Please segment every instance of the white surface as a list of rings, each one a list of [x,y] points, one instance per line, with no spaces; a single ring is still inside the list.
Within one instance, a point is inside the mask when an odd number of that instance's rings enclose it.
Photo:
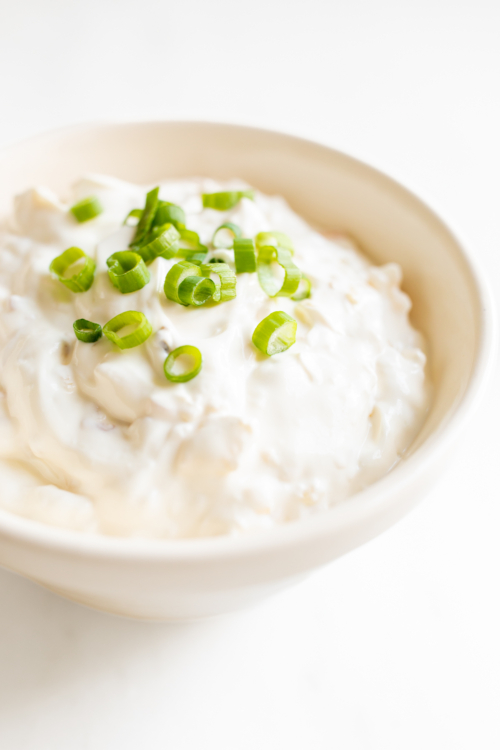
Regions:
[[[500,373],[445,478],[414,513],[389,532],[285,594],[248,613],[205,624],[170,627],[120,621],[72,605],[7,572],[0,571],[0,746],[8,750],[130,750],[141,745],[151,750],[315,748],[321,750],[498,748],[500,736],[497,714],[500,701],[499,513]],[[365,159],[422,193],[474,241],[498,295],[500,290],[499,149],[500,6],[495,2],[350,2],[281,3],[258,0],[252,4],[184,2],[177,4],[100,0],[77,3],[1,2],[0,53],[2,111],[0,145],[48,128],[95,118],[193,117],[230,120],[278,128],[321,140]]]

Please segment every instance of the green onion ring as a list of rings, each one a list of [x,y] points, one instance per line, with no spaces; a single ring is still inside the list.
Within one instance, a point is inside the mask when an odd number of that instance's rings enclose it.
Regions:
[[[258,258],[257,271],[259,282],[262,288],[270,297],[283,296],[292,296],[297,290],[302,276],[301,272],[293,262],[290,251],[283,248],[276,248],[268,246],[260,247]],[[284,278],[282,283],[275,278],[272,271],[272,262],[276,262],[285,270]]]
[[[146,267],[143,258],[138,253],[129,251],[121,251],[113,254],[105,261],[108,267],[108,275],[113,285],[123,294],[131,293],[139,290],[145,286],[150,280],[150,272]]]
[[[141,344],[148,339],[152,332],[152,326],[144,314],[137,311],[127,311],[116,316],[109,321],[103,328],[104,335],[121,349],[127,349],[135,347]],[[120,330],[130,325],[135,325],[136,327],[133,331],[121,336],[119,334]]]
[[[244,197],[253,200],[254,198],[254,192],[250,190],[248,191],[229,191],[210,193],[203,193],[202,196],[203,207],[221,211],[225,211],[232,208]]]
[[[141,256],[147,265],[160,256],[169,259],[175,256],[179,248],[179,232],[171,223],[166,224],[154,227],[146,236],[140,244],[132,244],[132,249]]]
[[[189,262],[198,264],[203,263],[208,252],[208,248],[204,245],[200,243],[199,236],[196,232],[183,228],[179,229],[180,236],[179,245],[179,249],[177,250],[176,257],[183,258],[189,261]]]
[[[167,273],[164,284],[164,291],[166,298],[179,304],[185,305],[186,303],[182,302],[178,295],[179,287],[185,278],[192,276],[201,276],[201,271],[198,265],[191,263],[188,261],[180,261],[172,266]]]
[[[255,272],[257,269],[255,250],[253,240],[249,239],[236,238],[233,243],[235,263],[236,273],[250,272]]]
[[[198,276],[188,276],[183,279],[178,288],[178,295],[181,302],[185,306],[189,305],[198,306],[203,305],[207,300],[211,298],[216,291],[216,285],[212,279]]]
[[[158,202],[159,187],[157,187],[147,193],[146,197],[145,206],[140,217],[133,240],[129,245],[139,245],[150,231],[153,220],[157,210]]]
[[[83,319],[78,319],[73,324],[73,329],[78,340],[87,343],[93,343],[102,337],[102,328],[99,324]]]
[[[158,203],[158,207],[155,214],[152,226],[160,226],[168,223],[173,225],[178,229],[185,228],[186,219],[184,210],[179,206],[175,204],[160,200]]]
[[[291,295],[291,299],[295,301],[300,301],[307,298],[311,297],[311,282],[303,273],[299,283],[298,289],[295,294]]]
[[[293,256],[294,250],[292,241],[285,233],[274,231],[269,232],[261,232],[256,235],[255,242],[258,251],[261,247],[268,246],[280,247],[289,250]]]
[[[101,214],[104,210],[99,200],[96,196],[90,196],[73,205],[70,209],[76,220],[81,223],[91,220]]]
[[[297,324],[295,320],[282,311],[277,311],[272,313],[262,320],[256,327],[252,336],[252,342],[262,353],[271,356],[286,350],[295,343]]]
[[[78,293],[87,291],[91,286],[93,282],[96,265],[93,259],[86,255],[83,250],[77,247],[70,247],[60,255],[53,259],[49,267],[50,272],[69,289],[74,292]],[[85,257],[85,263],[79,272],[68,278],[63,275],[72,264]]]
[[[236,238],[240,238],[242,234],[240,227],[233,223],[228,222],[219,226],[214,233],[212,240],[213,247],[219,249],[229,249],[233,247],[233,242]],[[223,241],[224,235],[229,233],[231,235],[229,243]]]
[[[129,219],[132,218],[137,218],[139,221],[141,217],[143,212],[143,209],[132,209],[126,217],[123,222],[123,225],[128,226],[137,226],[138,222],[134,224],[130,224]]]
[[[212,296],[214,302],[220,303],[232,300],[236,297],[236,276],[230,267],[226,263],[219,261],[213,264],[211,260],[208,264],[201,265],[200,269],[203,276],[208,277],[212,274],[217,275],[219,279],[215,284],[215,290]]]
[[[202,356],[200,350],[196,347],[188,345],[184,345],[173,350],[166,359],[164,365],[164,372],[167,379],[172,382],[177,383],[187,382],[195,377],[202,370]],[[181,356],[186,356],[192,358],[193,364],[190,369],[179,375],[175,375],[173,371],[177,358]]]

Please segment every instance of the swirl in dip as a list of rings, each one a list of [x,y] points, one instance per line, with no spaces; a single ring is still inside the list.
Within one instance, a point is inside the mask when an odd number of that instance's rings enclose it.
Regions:
[[[395,263],[375,268],[346,238],[325,238],[292,211],[283,199],[256,193],[254,201],[244,198],[228,212],[202,208],[201,193],[249,187],[236,181],[222,184],[204,178],[162,182],[159,197],[183,207],[187,224],[208,247],[215,230],[224,222],[234,222],[249,239],[263,231],[278,230],[290,236],[295,247],[294,261],[312,283],[311,297],[295,303],[290,297],[268,297],[254,272],[237,274],[237,298],[227,303],[184,307],[166,299],[163,288],[166,273],[179,259],[156,258],[149,267],[151,281],[139,291],[124,295],[109,282],[106,260],[112,253],[127,249],[136,229],[122,225],[128,211],[144,205],[146,188],[106,177],[88,176],[75,185],[67,205],[46,188],[31,189],[16,198],[14,211],[0,229],[0,328],[1,336],[0,505],[9,511],[53,525],[107,535],[175,538],[247,533],[323,511],[386,474],[411,443],[425,416],[428,400],[423,337],[409,324],[410,299],[400,290],[401,270]],[[145,344],[122,351],[105,337],[91,344],[76,340],[72,322],[82,318],[102,324],[128,309],[144,312],[154,331]],[[81,248],[97,262],[92,288],[75,294],[48,273],[51,261],[71,245]],[[251,337],[258,323],[274,311],[284,311],[298,322],[296,344],[271,358],[256,350]],[[201,373],[187,383],[170,383],[162,371],[167,353],[182,345],[196,346],[203,356]],[[104,210],[96,219],[79,224],[67,208],[88,195],[98,196]],[[210,251],[208,258],[215,255],[234,267],[232,250]]]

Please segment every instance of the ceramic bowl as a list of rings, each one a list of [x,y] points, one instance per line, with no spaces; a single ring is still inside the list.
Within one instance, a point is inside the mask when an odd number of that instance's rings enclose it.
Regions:
[[[89,125],[53,132],[9,148],[0,153],[0,214],[8,209],[13,195],[37,183],[63,192],[74,179],[86,172],[100,172],[141,183],[198,175],[222,179],[241,177],[260,190],[285,196],[292,208],[323,230],[348,232],[375,263],[398,262],[404,270],[404,288],[413,300],[412,323],[424,332],[430,347],[429,373],[434,385],[433,403],[423,428],[402,461],[385,477],[338,506],[315,517],[244,538],[221,538],[169,541],[133,540],[86,535],[54,528],[0,511],[0,563],[71,599],[105,611],[138,618],[169,620],[211,616],[246,606],[287,585],[381,533],[411,509],[435,481],[483,390],[493,358],[494,338],[492,304],[472,256],[445,223],[417,197],[385,175],[343,153],[296,137],[252,128],[200,122],[159,122],[149,123]]]

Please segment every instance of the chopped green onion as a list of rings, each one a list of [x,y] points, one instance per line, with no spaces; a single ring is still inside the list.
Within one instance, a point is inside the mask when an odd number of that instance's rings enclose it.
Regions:
[[[185,259],[191,263],[198,265],[202,264],[205,260],[207,255],[207,249],[203,250],[204,245],[200,247],[199,251],[190,250],[186,248],[182,248],[177,252],[176,257],[181,257]]]
[[[132,218],[137,218],[139,221],[141,217],[143,212],[143,209],[132,209],[126,217],[123,222],[123,225],[130,226],[137,226],[137,222],[131,224],[129,220]]]
[[[159,201],[157,210],[153,222],[153,227],[163,225],[169,223],[174,225],[178,229],[184,228],[186,220],[184,211],[180,206],[164,201]]]
[[[164,292],[167,298],[168,299],[183,305],[188,304],[181,301],[178,292],[181,284],[185,278],[195,276],[201,277],[201,271],[198,265],[196,265],[187,261],[180,261],[170,268],[166,276],[164,284]]]
[[[295,294],[291,295],[291,299],[295,301],[300,301],[307,298],[311,297],[311,283],[309,279],[303,274],[299,284],[298,288]]]
[[[203,208],[210,208],[221,211],[225,211],[232,208],[244,197],[253,200],[254,198],[254,192],[250,190],[251,191],[229,191],[210,193],[203,193],[202,196]]]
[[[291,239],[285,234],[281,232],[273,231],[271,232],[261,232],[256,235],[255,239],[255,243],[258,251],[262,247],[266,246],[281,247],[290,251],[293,256],[294,248]]]
[[[133,240],[129,245],[140,245],[150,230],[154,218],[157,210],[158,202],[159,187],[157,187],[147,193],[146,197],[145,206],[140,217]]]
[[[253,240],[247,239],[236,238],[233,245],[234,249],[234,253],[236,273],[250,272],[255,272],[257,268],[255,252]]]
[[[78,340],[88,343],[92,343],[98,340],[102,335],[102,328],[99,324],[83,319],[78,319],[73,324],[75,334]]]
[[[196,276],[188,276],[183,279],[178,288],[178,297],[183,305],[190,305],[199,306],[203,304],[212,297],[216,290],[216,286],[213,279]]]
[[[152,332],[152,326],[144,314],[137,311],[127,311],[116,316],[109,321],[103,328],[103,332],[106,337],[122,349],[127,349],[132,348],[141,344],[148,339]],[[133,326],[133,329],[120,335],[120,331]]]
[[[262,320],[256,327],[252,336],[252,341],[257,348],[263,353],[270,356],[282,352],[286,350],[295,343],[297,324],[295,320],[282,311],[278,311],[272,313]]]
[[[137,253],[129,251],[121,251],[113,254],[105,261],[108,267],[108,275],[113,285],[123,294],[131,293],[139,290],[145,286],[150,280],[150,272],[146,267],[143,258]]]
[[[240,238],[242,234],[241,228],[233,223],[227,222],[218,227],[213,235],[212,244],[214,248],[221,249],[229,249],[233,247],[233,242],[236,238]]]
[[[203,276],[209,277],[213,274],[219,278],[215,282],[215,290],[212,296],[213,302],[224,302],[236,298],[236,276],[230,267],[225,263],[221,261],[214,263],[211,261],[207,264],[202,265],[200,269]]]
[[[173,350],[166,359],[164,365],[164,372],[167,379],[172,382],[177,383],[187,382],[195,377],[201,371],[202,365],[202,355],[198,348],[190,345],[184,345]],[[185,357],[191,359],[191,367],[178,374],[174,374],[174,369],[176,361],[179,357]]]
[[[133,244],[132,249],[141,256],[147,265],[160,256],[169,259],[175,256],[179,248],[179,233],[175,227],[170,223],[155,227],[150,231],[139,245]]]
[[[184,258],[190,262],[198,264],[203,263],[208,252],[208,248],[204,245],[200,243],[199,236],[196,232],[183,228],[179,229],[180,236],[179,245],[179,249],[177,250],[176,257]]]
[[[270,297],[281,296],[292,296],[297,290],[302,276],[301,272],[293,262],[290,251],[280,247],[276,248],[267,246],[260,247],[257,266],[257,271],[259,282],[262,288]],[[285,271],[283,281],[278,280],[274,275],[272,266],[273,262],[277,262]]]
[[[185,228],[181,228],[179,231],[180,237],[180,247],[182,248],[195,249],[201,246],[201,245],[198,233],[192,230],[189,230]]]
[[[99,200],[96,196],[90,196],[74,204],[70,209],[75,218],[80,224],[96,217],[103,212],[103,208]]]
[[[72,291],[77,293],[87,291],[91,286],[93,282],[96,265],[93,259],[86,255],[83,250],[77,247],[70,247],[52,261],[49,267],[50,272],[56,276],[64,285]],[[85,259],[78,271],[73,275],[68,277],[66,274],[73,264],[77,263],[83,259]]]

